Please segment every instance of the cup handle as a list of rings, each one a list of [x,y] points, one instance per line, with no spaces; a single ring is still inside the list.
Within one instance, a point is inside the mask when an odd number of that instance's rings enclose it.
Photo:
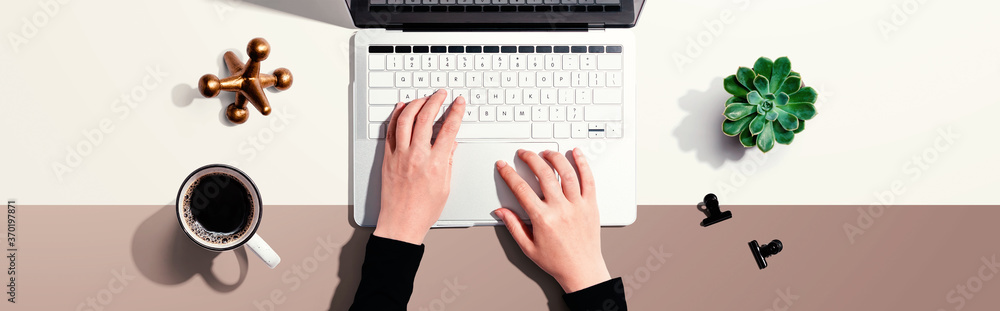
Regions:
[[[277,253],[257,234],[254,234],[246,244],[252,252],[256,254],[261,259],[262,259],[269,268],[273,269],[280,263],[281,259]]]

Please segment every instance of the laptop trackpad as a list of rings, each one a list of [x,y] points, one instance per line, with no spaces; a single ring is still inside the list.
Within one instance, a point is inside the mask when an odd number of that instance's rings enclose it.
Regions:
[[[528,219],[517,200],[496,169],[496,160],[503,160],[512,165],[521,177],[540,195],[540,190],[536,177],[528,166],[517,157],[517,150],[522,149],[533,151],[537,153],[546,150],[558,151],[558,143],[498,143],[460,142],[455,152],[452,172],[451,189],[448,202],[439,220],[446,222],[493,222],[497,220],[489,213],[497,208],[506,207],[520,215],[522,219]]]

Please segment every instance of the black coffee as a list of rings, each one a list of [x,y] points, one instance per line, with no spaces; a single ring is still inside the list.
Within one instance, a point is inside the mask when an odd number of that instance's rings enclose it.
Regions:
[[[227,234],[236,233],[245,227],[253,208],[253,203],[247,188],[231,175],[223,173],[211,173],[203,176],[193,185],[188,199],[191,213],[193,217],[205,230],[216,233]]]

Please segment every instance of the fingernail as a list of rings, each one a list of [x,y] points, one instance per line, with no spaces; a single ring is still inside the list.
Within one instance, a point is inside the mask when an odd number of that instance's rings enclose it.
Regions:
[[[498,168],[503,168],[507,166],[507,163],[505,161],[501,160],[498,160],[496,164]]]
[[[503,219],[500,209],[497,209],[491,212],[493,215],[495,217],[502,221]]]
[[[526,151],[523,149],[518,149],[517,154],[518,155],[520,155],[524,153]]]

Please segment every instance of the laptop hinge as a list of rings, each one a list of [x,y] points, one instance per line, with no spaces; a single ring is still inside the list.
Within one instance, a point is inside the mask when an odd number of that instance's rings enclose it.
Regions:
[[[604,23],[594,24],[572,23],[548,24],[508,24],[498,28],[495,24],[485,24],[479,25],[466,23],[466,24],[393,24],[384,26],[386,30],[395,30],[407,32],[444,32],[467,31],[586,31],[595,27],[603,28]]]

